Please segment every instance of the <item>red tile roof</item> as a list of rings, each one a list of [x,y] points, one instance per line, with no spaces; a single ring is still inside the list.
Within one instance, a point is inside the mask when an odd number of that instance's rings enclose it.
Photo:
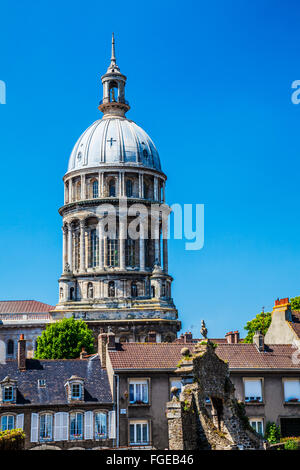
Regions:
[[[0,301],[0,314],[13,314],[17,313],[21,314],[30,313],[44,313],[48,312],[54,308],[53,306],[38,301],[32,300],[18,300],[16,301]]]
[[[113,351],[109,351],[111,362],[114,369],[174,369],[181,358],[181,352],[183,345],[179,343],[122,343],[119,350]]]
[[[125,369],[130,370],[145,369],[175,369],[182,356],[180,352],[184,344],[175,343],[124,343],[115,351],[109,351],[109,355],[114,369]],[[220,358],[229,362],[229,366],[231,370],[238,369],[299,369],[299,364],[293,364],[292,356],[296,349],[289,345],[268,345],[265,352],[259,352],[254,344],[239,343],[237,344],[221,344],[217,346],[216,353]],[[185,345],[193,351],[194,345],[190,343]]]
[[[300,311],[298,311],[294,310],[293,312],[292,310],[292,322],[289,322],[290,325],[295,332],[299,339],[300,339]]]
[[[231,370],[236,369],[298,369],[299,372],[299,364],[293,364],[293,360],[292,356],[296,349],[291,345],[282,345],[278,344],[265,346],[265,352],[260,352],[254,344],[240,343],[238,344],[222,344],[218,345],[216,352],[220,358],[229,362],[229,366]]]

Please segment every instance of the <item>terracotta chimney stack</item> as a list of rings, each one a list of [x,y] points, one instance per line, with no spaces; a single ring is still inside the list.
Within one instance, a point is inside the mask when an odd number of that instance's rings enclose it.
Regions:
[[[18,354],[17,352],[18,367],[20,371],[25,371],[26,369],[26,341],[24,338],[24,334],[22,334],[21,333],[20,338],[18,341]]]

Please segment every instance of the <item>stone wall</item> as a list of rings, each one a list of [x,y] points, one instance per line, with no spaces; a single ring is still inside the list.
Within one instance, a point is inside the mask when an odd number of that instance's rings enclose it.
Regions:
[[[209,449],[213,450],[246,449],[263,449],[265,444],[261,437],[251,428],[242,405],[234,398],[234,387],[229,377],[228,365],[215,354],[214,345],[208,341],[203,341],[196,346],[193,357],[187,348],[182,349],[183,357],[176,371],[182,378],[183,388],[179,398],[174,394],[172,401],[167,404],[167,412],[169,440],[169,449],[174,450],[184,450]]]

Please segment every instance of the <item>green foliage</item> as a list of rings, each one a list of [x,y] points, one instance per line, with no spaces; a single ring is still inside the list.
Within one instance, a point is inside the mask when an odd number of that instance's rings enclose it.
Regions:
[[[291,307],[292,310],[300,310],[300,296],[296,297],[290,299]]]
[[[88,354],[93,353],[93,336],[91,330],[87,327],[86,323],[81,320],[76,320],[73,318],[65,319],[64,319],[49,325],[46,328],[37,339],[37,349],[35,354],[35,358],[40,359],[69,359],[78,358],[83,346]]]
[[[278,426],[273,422],[268,422],[266,426],[265,437],[268,441],[269,442],[272,444],[278,443],[280,440],[281,435],[280,432],[280,427]]]
[[[284,444],[284,449],[287,450],[298,450],[298,444],[297,440],[290,438],[286,440]]]
[[[255,331],[260,331],[265,335],[270,325],[271,321],[271,313],[269,312],[265,312],[263,318],[263,313],[257,314],[255,318],[250,321],[249,320],[244,328],[244,329],[248,331],[246,338],[244,340],[245,343],[251,343],[253,342],[253,338]]]
[[[25,435],[24,431],[20,429],[12,429],[14,430],[1,431],[0,434],[0,451],[5,450],[20,450],[24,447],[24,443]]]

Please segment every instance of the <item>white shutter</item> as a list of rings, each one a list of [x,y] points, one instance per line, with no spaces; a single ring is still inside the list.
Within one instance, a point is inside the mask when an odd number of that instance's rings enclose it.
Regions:
[[[30,437],[31,442],[38,442],[38,425],[39,415],[36,413],[32,413],[31,416],[31,439]]]
[[[66,412],[62,412],[62,424],[61,431],[62,435],[61,436],[61,440],[68,440],[69,436],[69,414]]]
[[[88,411],[84,413],[84,439],[93,439],[93,413],[92,411]]]
[[[24,414],[18,414],[16,418],[16,429],[22,429],[23,431],[24,427]]]
[[[54,441],[58,441],[62,440],[62,413],[60,412],[54,414]]]
[[[114,439],[116,438],[116,415],[115,411],[109,411],[109,438]]]

